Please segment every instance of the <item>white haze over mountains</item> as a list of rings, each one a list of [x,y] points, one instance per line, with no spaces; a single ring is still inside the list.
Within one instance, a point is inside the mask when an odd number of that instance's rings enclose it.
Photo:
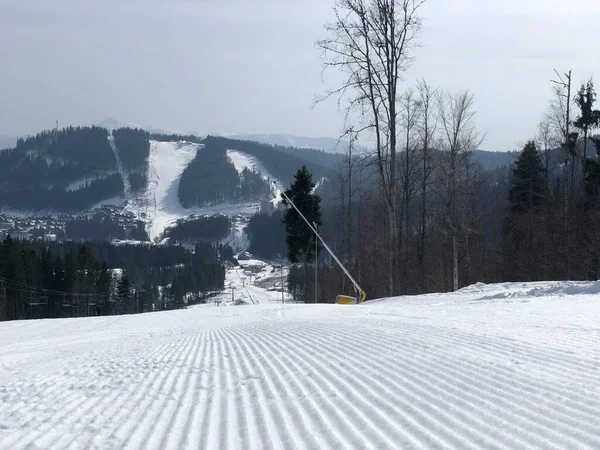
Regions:
[[[233,139],[254,141],[267,144],[289,147],[317,149],[323,150],[329,153],[339,153],[343,154],[347,152],[348,142],[337,138],[326,137],[316,138],[288,135],[290,134],[235,134],[216,132],[206,132],[177,130],[162,128],[146,125],[141,125],[110,118],[96,124],[111,131],[122,127],[139,128],[146,130],[152,133],[177,134],[184,135],[194,135],[200,137],[204,137],[208,135],[223,136]]]

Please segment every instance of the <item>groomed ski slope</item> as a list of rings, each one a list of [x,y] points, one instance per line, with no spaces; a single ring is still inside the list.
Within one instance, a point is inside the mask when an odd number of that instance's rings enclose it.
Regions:
[[[452,294],[381,300],[358,306],[312,305],[201,306],[184,310],[130,316],[0,323],[0,449],[42,448],[161,449],[206,448],[221,449],[244,448],[426,448],[512,448],[600,449],[600,283],[539,283],[531,284],[477,285]]]
[[[280,181],[275,178],[266,168],[260,160],[254,156],[237,150],[227,149],[227,155],[234,165],[237,171],[241,173],[246,168],[252,171],[259,172],[262,176],[263,179],[275,182],[275,186],[271,185],[272,193],[274,197],[272,201],[276,205],[280,200],[280,196],[283,189],[283,186]]]
[[[144,210],[148,234],[152,241],[158,239],[167,227],[174,225],[177,220],[194,214],[203,215],[223,214],[231,216],[239,214],[250,215],[258,211],[259,207],[258,203],[220,204],[211,206],[195,207],[186,209],[181,204],[178,197],[178,192],[181,175],[194,158],[201,145],[185,142],[166,142],[150,141],[150,148],[148,178],[148,187],[143,207],[135,204],[127,209],[134,211],[139,218]]]
[[[198,145],[187,143],[150,141],[150,147],[148,185],[148,216],[149,224],[148,233],[152,241],[158,237],[164,230],[167,225],[189,214],[181,205],[178,198],[179,182],[183,171],[195,157],[199,147]]]

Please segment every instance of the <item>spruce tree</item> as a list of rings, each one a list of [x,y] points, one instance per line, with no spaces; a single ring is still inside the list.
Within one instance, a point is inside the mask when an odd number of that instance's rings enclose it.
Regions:
[[[587,156],[588,139],[591,131],[600,125],[600,110],[594,110],[594,105],[596,101],[596,95],[593,80],[589,79],[586,83],[582,85],[575,98],[575,101],[580,110],[580,114],[574,122],[575,127],[576,127],[583,131],[583,149],[584,167],[586,170]]]
[[[538,280],[542,275],[543,257],[544,238],[545,234],[543,228],[538,224],[543,223],[543,204],[547,197],[547,187],[543,168],[540,156],[535,144],[531,141],[526,144],[518,158],[515,167],[512,172],[511,184],[509,192],[509,206],[503,221],[503,250],[505,261],[505,279],[512,280]]]
[[[123,307],[128,308],[129,306],[129,302],[131,297],[130,284],[129,276],[125,270],[123,270],[123,273],[119,281],[117,291],[117,297],[119,302],[122,303]]]
[[[286,212],[283,220],[285,225],[288,256],[292,263],[296,263],[301,260],[306,263],[311,262],[314,258],[315,242],[316,236],[294,208],[290,207]],[[286,190],[286,194],[294,204],[311,224],[316,223],[319,227],[321,224],[321,211],[320,204],[321,198],[317,195],[313,194],[316,184],[312,179],[312,176],[304,165],[294,176],[295,180],[290,189]],[[282,194],[283,203],[287,206],[288,202]]]
[[[304,287],[303,294],[305,302],[307,298],[307,264],[315,259],[315,242],[317,238],[315,234],[295,209],[292,207],[287,209],[283,219],[285,226],[287,247],[289,260],[293,263],[304,262]],[[321,225],[320,197],[313,193],[316,185],[306,167],[305,165],[294,175],[295,181],[285,193],[310,224]],[[286,198],[282,195],[284,204],[289,206]]]
[[[516,162],[516,166],[513,170],[510,190],[509,195],[510,208],[513,213],[521,213],[539,207],[547,196],[544,172],[541,159],[535,143],[530,140],[525,146],[522,151]]]

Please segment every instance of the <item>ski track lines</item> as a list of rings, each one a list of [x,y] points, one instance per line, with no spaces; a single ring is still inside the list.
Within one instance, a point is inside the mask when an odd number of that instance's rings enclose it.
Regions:
[[[574,351],[587,333],[565,333],[555,342],[536,343],[533,335],[521,340],[419,322],[412,318],[385,318],[377,314],[293,319],[295,308],[259,307],[259,320],[239,318],[235,308],[236,320],[219,326],[176,326],[157,329],[152,333],[120,331],[121,340],[116,342],[110,332],[97,330],[103,325],[119,329],[123,321],[78,322],[85,336],[96,334],[111,345],[80,347],[72,339],[79,327],[55,322],[38,330],[25,325],[16,331],[33,335],[36,342],[46,336],[57,340],[62,332],[75,349],[60,366],[54,361],[47,363],[48,371],[32,376],[32,362],[23,365],[23,380],[0,385],[0,449],[41,448],[172,449],[195,448],[233,449],[342,448],[511,448],[600,448],[600,379],[598,358],[586,358]],[[13,339],[4,347],[13,351],[28,346]],[[597,344],[590,343],[593,355]]]

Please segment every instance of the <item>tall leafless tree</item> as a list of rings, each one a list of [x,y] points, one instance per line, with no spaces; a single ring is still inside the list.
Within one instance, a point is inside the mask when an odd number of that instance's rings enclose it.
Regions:
[[[468,90],[454,94],[448,93],[439,96],[439,117],[443,143],[443,149],[445,153],[444,164],[440,167],[442,171],[441,178],[447,210],[446,222],[451,236],[452,258],[452,288],[455,292],[459,287],[458,265],[459,261],[458,251],[460,199],[461,200],[459,189],[461,184],[462,169],[468,167],[472,152],[481,144],[483,137],[476,127],[474,121],[475,112],[473,108],[474,96]]]
[[[559,146],[560,140],[559,136],[552,127],[551,119],[546,114],[538,125],[538,132],[536,138],[536,142],[538,146],[543,165],[547,191],[550,192],[550,173],[552,169],[551,166],[551,151]]]
[[[565,273],[569,279],[571,275],[571,240],[570,219],[574,193],[574,177],[577,134],[571,132],[572,123],[571,119],[572,97],[571,99],[572,87],[572,71],[570,70],[562,75],[555,70],[557,79],[551,80],[554,86],[554,96],[550,104],[551,118],[555,129],[559,131],[561,138],[561,145],[564,154],[563,175],[563,225]]]
[[[400,175],[401,185],[401,199],[402,199],[400,211],[401,229],[401,236],[400,251],[402,263],[402,277],[404,288],[404,292],[408,292],[409,273],[409,250],[411,222],[411,208],[413,195],[415,191],[418,166],[416,151],[418,143],[418,139],[417,126],[419,122],[419,116],[421,112],[417,96],[414,90],[410,88],[401,96],[400,105],[401,128],[403,133],[404,146],[404,150],[401,155]]]
[[[421,145],[421,196],[418,253],[419,279],[419,289],[420,293],[425,293],[425,258],[427,219],[428,193],[430,180],[433,170],[431,154],[430,150],[432,146],[437,127],[437,118],[435,114],[435,100],[438,94],[426,81],[422,80],[418,83],[419,108],[420,108],[419,121],[418,125]]]
[[[332,67],[340,70],[348,76],[342,85],[326,94],[323,98],[337,96],[340,100],[345,97],[349,100],[345,110],[347,122],[353,112],[359,112],[363,124],[357,132],[370,131],[374,142],[381,188],[386,204],[389,226],[389,292],[392,296],[396,291],[399,232],[397,224],[397,141],[398,87],[404,73],[412,63],[412,51],[416,46],[422,23],[419,12],[425,0],[337,0],[334,7],[335,20],[325,26],[329,37],[316,43],[321,50],[325,69]]]

